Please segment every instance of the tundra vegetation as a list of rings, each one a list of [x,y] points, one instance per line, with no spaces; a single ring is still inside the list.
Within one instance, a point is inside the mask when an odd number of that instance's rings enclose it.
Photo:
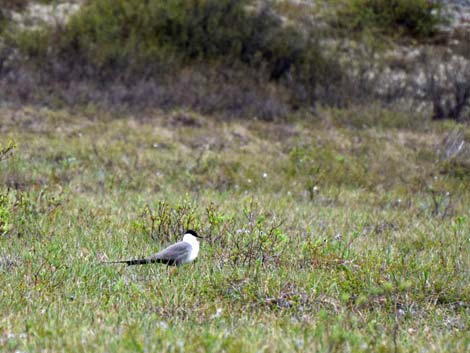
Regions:
[[[458,117],[433,118],[436,101],[426,100],[426,89],[417,103],[385,95],[367,75],[359,59],[380,55],[391,43],[447,45],[439,28],[446,21],[436,4],[426,1],[261,2],[220,0],[183,1],[105,0],[86,1],[68,21],[32,29],[14,22],[12,11],[26,11],[29,2],[8,0],[0,13],[0,87],[4,89],[0,109],[0,350],[7,352],[61,351],[266,352],[403,352],[407,351],[466,352],[470,349],[470,215],[470,150],[466,100]],[[205,236],[197,262],[172,270],[162,266],[102,265],[102,261],[146,256],[179,239],[188,227]],[[457,79],[443,106],[456,106],[457,87],[466,92]],[[352,39],[364,46],[344,45]],[[53,7],[62,2],[43,1]],[[466,56],[465,45],[456,47]],[[407,65],[394,59],[393,66]],[[378,65],[393,65],[384,59]]]

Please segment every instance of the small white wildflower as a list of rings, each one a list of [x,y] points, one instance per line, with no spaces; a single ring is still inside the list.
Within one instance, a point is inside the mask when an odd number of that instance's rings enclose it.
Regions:
[[[262,176],[265,180],[268,176],[268,175],[266,172],[262,174]]]
[[[300,338],[299,338],[295,340],[295,345],[296,343],[297,348],[302,348],[304,345],[304,340]]]
[[[313,189],[314,192],[316,192],[320,189],[319,188],[318,186],[314,186]]]
[[[223,311],[223,309],[221,308],[217,308],[216,313],[211,317],[212,319],[220,317]]]
[[[166,330],[168,328],[168,324],[164,321],[160,321],[157,325],[157,327],[162,328],[160,329]]]

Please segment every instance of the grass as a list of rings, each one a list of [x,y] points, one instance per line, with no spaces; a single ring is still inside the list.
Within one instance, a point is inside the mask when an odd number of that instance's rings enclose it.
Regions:
[[[390,119],[385,126],[374,125],[373,113],[364,113],[366,124],[360,124],[361,113],[342,111],[319,111],[319,117],[278,123],[233,120],[228,122],[186,111],[163,113],[151,110],[135,115],[107,113],[91,107],[74,111],[32,108],[1,109],[2,131],[0,167],[0,269],[0,348],[4,352],[47,351],[103,352],[152,351],[238,352],[317,351],[343,352],[468,351],[470,319],[469,200],[468,173],[452,174],[452,164],[438,159],[443,139],[457,127],[450,123],[429,123],[404,127],[402,117],[394,127]],[[193,227],[210,238],[202,244],[199,260],[172,273],[163,266],[126,267],[101,265],[101,260],[131,258],[152,253],[173,241],[185,227]],[[468,127],[460,127],[468,137]],[[469,168],[462,161],[458,168]]]

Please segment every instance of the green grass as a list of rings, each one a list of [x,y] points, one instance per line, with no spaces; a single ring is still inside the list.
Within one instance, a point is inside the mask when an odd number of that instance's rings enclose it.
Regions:
[[[2,128],[0,162],[1,197],[0,202],[0,349],[5,352],[26,351],[122,352],[131,351],[257,352],[261,351],[402,352],[408,351],[465,352],[470,348],[470,275],[469,173],[452,174],[452,163],[440,162],[437,151],[444,137],[456,127],[451,124],[403,125],[404,118],[397,118],[398,124],[374,125],[375,120],[364,112],[366,124],[361,124],[360,112],[323,111],[320,118],[277,123],[235,120],[228,122],[179,110],[167,115],[156,111],[117,116],[90,107],[81,112],[60,111],[27,107],[17,110],[1,109]],[[199,261],[173,272],[162,266],[127,267],[99,264],[102,260],[130,258],[151,254],[174,240],[185,227],[193,227],[210,238],[202,243]],[[7,151],[8,141],[15,141],[16,147]],[[461,160],[458,168],[469,168]]]

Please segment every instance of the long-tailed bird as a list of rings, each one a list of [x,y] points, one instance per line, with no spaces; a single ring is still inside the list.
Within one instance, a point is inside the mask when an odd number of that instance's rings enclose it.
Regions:
[[[163,263],[169,266],[177,266],[194,261],[199,253],[199,242],[197,238],[204,239],[193,230],[188,230],[184,232],[183,240],[172,245],[157,253],[143,259],[127,260],[123,260],[107,262],[105,263],[124,263],[129,266],[134,265],[139,265],[153,263]]]

